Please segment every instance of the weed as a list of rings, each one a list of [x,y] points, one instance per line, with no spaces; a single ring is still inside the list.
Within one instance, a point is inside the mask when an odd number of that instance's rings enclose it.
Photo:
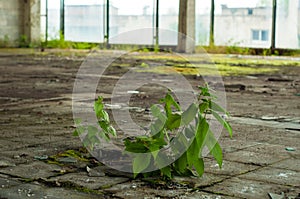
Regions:
[[[0,47],[4,47],[4,48],[9,46],[10,42],[9,37],[8,35],[5,35],[3,39],[0,40]]]
[[[94,126],[89,125],[91,126],[83,127],[85,126],[79,126],[81,123],[81,120],[79,119],[75,121],[78,126],[75,130],[73,136],[77,136],[81,135],[87,131],[88,133],[86,137],[85,137],[83,141],[83,145],[91,150],[92,150],[95,145],[95,144],[100,143],[100,140],[98,136],[103,139],[107,141],[109,141],[111,136],[117,137],[116,132],[115,130],[110,123],[110,119],[108,114],[104,109],[103,98],[99,97],[97,101],[95,102],[94,107],[98,120],[98,124],[101,129],[100,133],[98,129],[98,128]]]
[[[28,37],[25,35],[21,35],[19,39],[19,47],[23,48],[27,48],[30,47],[30,42],[29,44]]]
[[[210,127],[207,119],[208,115],[212,116],[224,126],[232,137],[232,127],[219,114],[224,114],[228,115],[228,112],[215,103],[216,97],[212,94],[207,84],[205,87],[199,87],[200,91],[197,102],[191,104],[186,111],[182,111],[180,106],[175,100],[170,91],[160,102],[164,107],[163,111],[156,105],[151,106],[151,112],[156,121],[150,125],[150,130],[149,135],[138,136],[133,139],[129,138],[124,139],[125,152],[133,153],[133,168],[134,178],[143,173],[144,177],[159,175],[164,179],[170,179],[175,175],[189,176],[194,175],[194,169],[200,177],[204,171],[204,161],[202,155],[203,149],[206,145],[211,154],[216,160],[219,166],[222,166],[223,157],[222,150],[213,133]],[[94,106],[95,111],[101,131],[99,132],[97,127],[90,126],[86,127],[80,126],[75,130],[74,135],[81,135],[85,132],[88,132],[83,140],[83,144],[91,149],[101,141],[97,135],[109,142],[111,136],[116,136],[116,132],[110,123],[108,114],[104,111],[103,98],[99,97]],[[170,158],[161,151],[169,146],[173,153],[180,153],[180,157],[172,163],[166,166],[166,161]],[[151,164],[154,163],[156,171],[144,173]],[[81,124],[77,120],[76,124]]]

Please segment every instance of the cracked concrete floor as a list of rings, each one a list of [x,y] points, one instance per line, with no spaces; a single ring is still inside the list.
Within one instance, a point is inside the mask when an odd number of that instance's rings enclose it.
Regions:
[[[292,64],[282,65],[275,64],[277,57],[269,58],[266,65],[252,66],[255,70],[248,74],[227,75],[223,77],[226,90],[228,109],[232,116],[230,120],[235,134],[231,140],[224,131],[219,140],[224,152],[224,164],[222,169],[218,168],[215,161],[208,156],[205,160],[205,173],[201,178],[191,177],[176,177],[168,184],[161,182],[154,184],[142,179],[133,180],[127,175],[122,174],[99,165],[97,161],[83,149],[80,140],[72,135],[74,128],[72,113],[72,91],[75,78],[78,69],[85,59],[87,52],[71,51],[60,51],[40,53],[33,50],[11,50],[1,49],[0,54],[0,121],[1,125],[0,136],[0,198],[138,198],[269,198],[269,192],[280,198],[296,198],[300,191],[300,149],[299,145],[300,137],[300,67]],[[97,94],[105,96],[105,100],[109,100],[112,87],[118,78],[129,69],[121,65],[125,62],[134,68],[136,63],[152,63],[155,56],[151,55],[151,59],[137,58],[120,59],[106,73],[97,90]],[[162,89],[149,85],[141,88],[142,94],[134,94],[131,99],[133,105],[142,109],[157,101],[161,97]],[[74,158],[64,159],[58,164],[51,164],[50,160],[67,151],[73,151],[83,154],[84,160]],[[131,114],[135,121],[143,123],[145,118],[140,110],[134,109]],[[212,60],[224,58],[228,62],[237,60],[235,56],[217,55],[211,55]],[[192,86],[197,86],[200,80],[194,74],[186,75]],[[99,166],[102,173],[98,175],[89,175],[86,169],[87,165],[94,170]],[[275,67],[275,71],[261,73],[260,69],[266,67]],[[239,61],[263,59],[258,57],[239,57]],[[110,51],[102,51],[101,57],[111,57],[114,53]],[[156,78],[164,78],[163,74],[158,73]],[[161,64],[159,59],[156,64]]]

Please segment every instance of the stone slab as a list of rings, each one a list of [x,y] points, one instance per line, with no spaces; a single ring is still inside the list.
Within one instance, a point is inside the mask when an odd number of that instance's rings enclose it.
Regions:
[[[142,187],[144,188],[136,189],[127,189],[113,194],[113,197],[127,199],[134,199],[141,198],[145,199],[162,198],[179,198],[184,195],[186,194],[187,190],[181,189],[183,190],[177,189],[173,190],[159,189],[153,189],[146,187]]]
[[[107,187],[110,187],[117,184],[122,183],[123,183],[129,180],[128,178],[118,177],[111,177],[107,176],[101,177],[91,177],[85,172],[82,172],[78,173],[71,173],[47,179],[48,182],[54,182],[59,185],[59,184],[68,183],[74,184],[92,190],[96,190]]]
[[[80,192],[75,190],[71,190],[63,188],[56,188],[46,187],[42,185],[38,184],[17,184],[16,186],[1,188],[0,189],[0,198],[15,199],[22,199],[26,198],[39,199],[63,199],[61,198],[68,199],[70,198],[75,199],[92,199],[103,198],[102,194],[95,195],[97,194],[89,194]]]
[[[6,176],[1,175],[0,178],[0,193],[2,192],[1,190],[15,186],[20,185],[21,183],[15,180],[11,179],[10,179]],[[1,197],[1,193],[0,195]]]
[[[231,199],[235,198],[236,199],[236,197],[233,197],[221,195],[210,193],[205,192],[201,191],[197,191],[190,193],[186,193],[186,194],[180,197],[180,199]]]
[[[266,167],[268,168],[263,168],[240,176],[238,177],[253,180],[257,180],[267,182],[272,182],[270,183],[285,185],[297,187],[300,191],[300,172],[284,169],[278,169],[270,167]]]
[[[300,159],[293,158],[289,158],[291,159],[284,160],[280,162],[276,163],[272,165],[271,166],[271,167],[284,169],[293,170],[299,172],[300,172]]]
[[[289,154],[286,152],[284,147],[279,145],[261,144],[262,145],[257,145],[246,149],[230,153],[225,153],[224,155],[224,159],[231,161],[233,161],[250,164],[264,165],[268,165],[273,164],[282,160],[290,158]]]
[[[254,141],[247,141],[238,139],[234,137],[235,138],[231,138],[233,139],[221,137],[219,140],[219,142],[224,152],[224,153],[228,153],[236,151],[243,149],[244,149],[258,145],[262,144]]]
[[[47,178],[51,176],[57,175],[58,174],[54,172],[61,169],[60,168],[60,167],[56,165],[51,164],[47,164],[43,162],[39,161],[34,161],[33,163],[20,165],[13,167],[8,167],[1,169],[0,168],[0,173],[1,173],[22,178],[31,179]]]
[[[209,186],[214,184],[218,182],[220,182],[227,178],[228,178],[228,176],[211,174],[212,173],[204,173],[203,176],[199,177],[174,177],[173,181],[177,183],[183,184],[187,184],[191,187],[192,187],[196,188]]]
[[[295,198],[298,194],[296,189],[288,186],[273,184],[268,182],[264,182],[244,179],[245,178],[233,178],[227,180],[223,182],[210,187],[205,188],[204,190],[212,192],[217,194],[228,195],[232,197],[237,197],[251,199],[258,199],[256,198],[265,199],[269,199],[268,193],[272,193],[279,194],[279,196],[282,192],[286,193],[287,198],[288,197]]]
[[[221,175],[233,176],[241,174],[246,173],[253,170],[258,168],[259,167],[254,165],[228,161],[229,160],[224,160],[223,163],[222,168],[220,169],[218,164],[217,164],[216,160],[212,159],[206,159],[204,160],[205,164],[205,172],[214,173],[212,174]]]
[[[231,139],[247,143],[255,142],[260,143],[266,143],[276,145],[282,145],[287,146],[296,147],[298,144],[297,140],[299,140],[299,131],[293,131],[280,128],[269,127],[263,126],[256,126],[244,124],[238,124],[234,123],[232,124],[233,132],[233,138]]]

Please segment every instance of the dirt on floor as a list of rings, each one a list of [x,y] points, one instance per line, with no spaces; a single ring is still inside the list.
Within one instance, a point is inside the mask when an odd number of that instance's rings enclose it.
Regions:
[[[106,50],[92,53],[88,51],[75,51],[47,50],[41,53],[37,50],[0,49],[0,125],[0,198],[22,198],[26,197],[37,198],[92,198],[100,197],[115,198],[268,198],[272,197],[295,198],[300,192],[300,146],[300,57],[274,57],[223,55],[159,53],[132,52],[128,54],[123,52]],[[202,178],[189,177],[185,178],[176,177],[171,184],[153,183],[139,179],[135,180],[107,169],[102,170],[103,176],[89,176],[86,167],[95,168],[99,165],[96,159],[85,151],[79,138],[73,136],[74,126],[72,107],[72,95],[78,69],[90,64],[94,60],[106,67],[96,88],[96,95],[104,96],[105,103],[109,104],[115,85],[121,77],[134,67],[136,74],[145,75],[175,85],[179,83],[167,78],[175,71],[183,75],[195,90],[207,80],[213,88],[220,89],[224,85],[226,92],[227,108],[231,115],[228,119],[232,125],[234,134],[232,139],[224,131],[219,140],[224,152],[224,167],[220,170],[211,158],[207,156],[205,174]],[[151,105],[158,102],[168,90],[163,86],[155,84],[146,84],[132,92],[129,105],[132,120],[141,125],[149,124],[148,110]],[[97,74],[90,74],[86,81],[93,81]],[[223,82],[213,81],[219,74]],[[83,154],[83,159],[77,159],[75,154]]]

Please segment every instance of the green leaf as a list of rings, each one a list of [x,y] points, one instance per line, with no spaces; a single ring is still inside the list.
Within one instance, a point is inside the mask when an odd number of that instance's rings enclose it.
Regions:
[[[94,145],[97,143],[101,143],[100,142],[99,138],[95,135],[92,135],[94,136],[89,137],[91,143]]]
[[[94,106],[95,112],[97,117],[98,117],[101,110],[103,110],[103,105],[104,107],[103,102],[103,97],[101,97],[99,96],[97,101],[95,101]]]
[[[110,127],[109,125],[108,130],[107,132],[113,136],[116,137],[117,136],[116,131],[111,125]]]
[[[165,176],[169,178],[170,180],[172,178],[171,169],[171,167],[169,166],[165,167],[160,169],[160,170],[163,176]]]
[[[204,172],[204,162],[202,158],[198,158],[198,160],[195,160],[193,163],[193,165],[199,176],[202,176]]]
[[[157,140],[149,142],[148,142],[146,147],[150,150],[149,151],[153,153],[153,157],[156,158],[157,154],[161,148],[167,144],[164,140],[165,139],[159,139],[161,140]]]
[[[209,103],[205,101],[199,105],[199,110],[201,114],[202,114],[207,111],[209,107]]]
[[[229,115],[229,113],[219,105],[216,103],[212,101],[211,100],[209,105],[211,110],[223,113],[227,115],[228,117]]]
[[[100,126],[103,131],[107,132],[108,130],[109,125],[104,121],[98,121],[99,126]]]
[[[181,121],[181,115],[176,113],[177,114],[170,114],[168,118],[166,123],[166,127],[168,130],[172,130],[180,127]]]
[[[233,134],[231,125],[220,116],[217,112],[213,111],[212,112],[213,116],[221,123],[228,132],[230,137],[232,137],[232,133]]]
[[[99,143],[100,142],[98,138],[95,136],[94,135],[92,136],[87,135],[83,140],[83,145],[90,150],[93,150],[93,148],[95,144],[95,143]]]
[[[205,96],[210,96],[209,89],[206,85],[206,87],[202,87],[200,86],[197,88],[199,88],[201,92],[200,91],[200,95]]]
[[[168,92],[163,100],[162,100],[165,104],[165,110],[168,118],[172,113],[172,111],[171,107],[173,106],[179,111],[181,111],[181,107],[179,105],[175,100],[171,94],[169,93]]]
[[[216,143],[214,147],[210,150],[211,154],[213,155],[217,162],[219,166],[219,168],[222,168],[223,157],[223,153],[221,148],[219,144],[220,143]]]
[[[190,139],[195,137],[196,133],[194,128],[191,128],[193,127],[189,125],[189,126],[184,129],[184,134],[186,137],[187,138],[183,137],[185,138],[184,141],[187,142],[186,138]]]
[[[162,168],[166,166],[170,160],[170,159],[166,154],[164,151],[160,150],[156,156],[156,158],[154,160],[155,166],[158,168]]]
[[[200,121],[197,126],[196,137],[197,143],[199,146],[202,151],[202,149],[203,147],[206,139],[207,133],[209,130],[209,125],[206,120],[205,118],[200,115],[199,114],[200,120]],[[199,153],[198,155],[200,155]]]
[[[175,162],[175,167],[177,171],[181,174],[185,173],[187,166],[187,156],[186,152],[182,154]]]
[[[196,139],[194,139],[194,140],[190,147],[187,151],[187,162],[190,167],[193,166],[196,170],[199,176],[201,176],[203,174],[204,170],[204,165],[203,160],[204,159],[200,158],[199,159],[200,147],[197,143]]]
[[[79,134],[77,130],[75,129],[73,133],[73,136],[79,136]]]
[[[198,108],[196,104],[192,103],[188,108],[187,110],[182,113],[182,121],[184,125],[188,125],[192,120],[194,120],[198,110]]]
[[[78,136],[85,132],[85,128],[82,126],[78,126],[73,133],[74,136]]]
[[[206,145],[208,148],[210,152],[216,160],[220,168],[222,167],[223,157],[223,153],[221,148],[219,144],[215,138],[212,132],[209,129],[207,136]]]
[[[166,119],[166,118],[165,114],[162,113],[160,109],[157,105],[152,105],[150,109],[153,116],[161,120],[161,121],[165,121]]]
[[[156,104],[152,105],[150,109],[153,116],[157,118],[158,118],[161,113],[161,112],[160,108],[156,105],[154,105]]]
[[[126,151],[136,153],[144,153],[148,152],[148,150],[144,145],[142,142],[135,141],[135,142],[130,141],[128,137],[127,139],[124,140],[125,148]]]
[[[159,154],[159,150],[151,150],[151,153],[154,159],[156,159],[158,154]]]
[[[176,137],[172,137],[170,141],[170,145],[171,149],[174,154],[183,153],[181,152],[186,151],[189,146],[189,144],[187,138],[181,133]]]
[[[107,142],[111,141],[110,140],[109,134],[108,136],[106,133],[102,132],[100,132],[99,136]]]
[[[76,125],[80,125],[82,121],[83,120],[79,118],[75,118],[77,119],[74,119],[74,121]]]
[[[147,153],[142,153],[144,154],[136,154],[136,157],[134,157],[133,162],[133,168],[134,178],[140,173],[148,167],[150,163],[151,159],[151,154]]]
[[[107,112],[103,110],[99,111],[99,118],[108,123],[110,122],[109,116]]]
[[[151,134],[151,135],[155,135],[160,132],[161,132],[161,131],[163,128],[165,124],[165,121],[162,121],[158,119],[153,123],[155,124],[151,124],[150,128]]]
[[[99,131],[96,127],[92,126],[88,126],[88,128],[87,128],[89,136],[93,136],[98,134]]]
[[[199,145],[198,147],[197,142],[195,138],[192,143],[188,149],[187,152],[187,162],[189,166],[192,166],[195,160],[196,162],[198,159],[199,149],[200,151]]]

